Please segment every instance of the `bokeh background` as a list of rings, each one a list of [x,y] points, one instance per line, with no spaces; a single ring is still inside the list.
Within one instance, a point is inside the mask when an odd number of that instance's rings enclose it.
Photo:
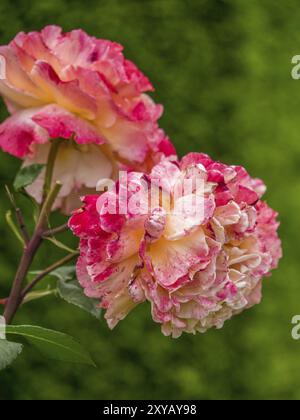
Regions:
[[[114,40],[124,44],[126,54],[150,77],[157,89],[153,97],[165,105],[165,114],[160,123],[173,140],[181,155],[189,151],[203,151],[227,163],[244,165],[254,177],[262,177],[269,187],[267,197],[269,204],[280,212],[284,257],[279,268],[270,279],[265,279],[263,303],[228,322],[222,330],[195,336],[184,335],[178,340],[162,337],[159,326],[152,322],[147,304],[138,308],[111,333],[105,325],[81,311],[53,297],[25,305],[15,322],[36,324],[66,332],[80,339],[88,348],[98,365],[97,369],[45,360],[29,346],[14,365],[0,374],[0,399],[300,399],[300,343],[291,339],[291,317],[300,313],[300,260],[299,256],[300,204],[300,82],[291,78],[291,57],[300,53],[299,0],[279,2],[272,0],[92,0],[85,2],[77,0],[0,0],[0,44],[6,44],[17,32],[41,29],[45,24],[56,23],[66,30],[81,27],[93,35]],[[19,164],[17,160],[0,152],[0,189],[0,295],[6,295],[21,252],[3,220],[9,204],[4,192],[4,184],[11,184]],[[37,262],[38,266],[46,266],[59,257],[59,252],[43,249]],[[7,112],[1,102],[1,121]]]

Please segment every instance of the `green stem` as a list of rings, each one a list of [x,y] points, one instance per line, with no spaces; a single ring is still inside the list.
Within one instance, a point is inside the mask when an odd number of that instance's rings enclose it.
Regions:
[[[20,305],[20,298],[23,282],[26,277],[30,267],[41,244],[43,239],[43,233],[47,225],[48,215],[51,211],[54,202],[61,188],[61,183],[56,183],[52,188],[50,192],[46,198],[41,210],[41,211],[33,236],[29,242],[25,247],[23,253],[12,287],[7,303],[5,307],[4,315],[7,324],[10,324],[14,317]]]
[[[22,286],[37,252],[43,240],[43,236],[47,229],[48,218],[53,206],[62,186],[58,181],[52,186],[54,167],[58,152],[62,139],[52,140],[48,159],[45,177],[43,193],[43,200],[41,206],[39,215],[32,238],[29,238],[21,212],[17,212],[17,216],[23,238],[19,237],[24,242],[24,249],[8,299],[5,302],[5,308],[4,315],[7,325],[11,323],[19,307],[29,290],[42,278],[51,270],[52,272],[57,266],[57,264],[62,264],[74,257],[76,253],[69,255],[62,260],[47,269],[22,291]],[[9,223],[12,219],[8,217]]]
[[[41,234],[36,231],[29,243],[25,248],[17,271],[10,294],[7,303],[5,307],[4,316],[7,324],[10,324],[19,306],[19,300],[23,282],[26,276],[33,261],[35,255],[42,241]]]
[[[46,226],[48,218],[48,216],[51,212],[51,210],[56,199],[62,187],[62,185],[60,182],[56,182],[52,188],[49,192],[42,205],[41,211],[38,219],[36,227],[36,231],[41,231],[39,232],[44,233]]]
[[[6,214],[6,221],[8,225],[18,240],[19,240],[23,247],[25,246],[25,241],[21,235],[12,218],[12,213],[9,209]]]
[[[43,193],[43,202],[44,202],[50,191],[52,183],[54,168],[56,159],[60,145],[61,144],[63,140],[61,139],[54,139],[56,140],[52,140],[51,144],[50,153],[49,151],[47,166],[45,176],[44,186]]]
[[[44,237],[53,237],[68,230],[68,223],[62,225],[44,232]]]
[[[22,299],[21,300],[20,304],[26,296],[32,289],[35,285],[36,285],[44,278],[52,272],[57,269],[66,264],[80,254],[77,252],[73,252],[62,259],[53,264],[40,273],[34,280],[23,289],[20,299]]]
[[[22,304],[28,303],[42,298],[57,294],[57,288],[55,289],[50,289],[42,291],[34,291],[30,293],[29,292],[23,300]]]

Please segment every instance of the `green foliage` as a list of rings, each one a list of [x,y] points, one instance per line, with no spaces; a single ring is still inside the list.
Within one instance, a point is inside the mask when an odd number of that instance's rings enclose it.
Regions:
[[[8,341],[4,339],[0,339],[0,370],[4,369],[13,362],[20,353],[21,353],[22,349],[22,345],[17,343],[11,342]]]
[[[65,362],[86,364],[88,365],[95,366],[90,356],[84,348],[76,341],[71,337],[57,331],[51,330],[36,326],[24,325],[8,325],[6,328],[6,334],[19,336],[23,337],[39,349],[38,350],[48,358]]]
[[[38,355],[25,348],[15,364],[0,374],[0,398],[46,399],[149,398],[203,398],[207,399],[300,398],[300,342],[292,341],[290,333],[292,316],[300,313],[299,282],[300,147],[299,137],[300,83],[290,77],[292,56],[300,53],[299,1],[276,2],[272,0],[91,0],[86,4],[78,0],[32,0],[29,8],[25,0],[0,0],[0,43],[7,43],[18,31],[39,29],[50,22],[62,25],[65,30],[81,27],[93,35],[114,40],[124,44],[126,54],[151,78],[157,90],[152,96],[166,106],[161,124],[176,145],[181,155],[190,151],[202,151],[228,163],[244,165],[252,175],[263,178],[268,186],[267,200],[280,214],[284,256],[279,269],[264,284],[264,299],[262,304],[228,322],[222,331],[211,331],[202,336],[184,336],[176,341],[163,337],[158,326],[151,319],[149,305],[139,307],[113,331],[109,331],[104,321],[100,322],[77,308],[63,303],[53,296],[25,305],[15,321],[20,324],[35,322],[68,332],[80,339],[95,357],[99,370],[83,367],[44,361]],[[0,296],[6,296],[19,257],[15,240],[4,221],[9,204],[3,189],[1,195],[0,226],[2,238],[0,245]],[[11,184],[20,162],[1,152],[0,176],[2,185]],[[39,255],[35,267],[47,266],[61,256],[58,251],[50,254],[45,247]],[[0,120],[8,114],[3,105],[0,110]],[[72,248],[76,247],[76,240],[65,236]],[[29,204],[24,200],[25,207],[30,217]],[[65,222],[58,216],[57,225]]]
[[[101,311],[98,307],[100,303],[96,300],[86,297],[83,291],[83,289],[78,283],[76,278],[76,274],[75,267],[61,267],[51,273],[51,276],[57,277],[58,280],[57,285],[57,289],[60,297],[67,302],[76,306],[84,310],[92,315],[98,319],[100,319],[101,315]]]
[[[46,237],[45,240],[46,240],[52,243],[52,244],[58,248],[68,252],[69,253],[73,253],[77,251],[73,249],[72,249],[60,241],[58,240],[54,237]]]
[[[18,173],[16,177],[13,185],[15,190],[18,191],[30,185],[34,182],[44,168],[46,166],[42,164],[33,164],[33,165],[22,167]]]

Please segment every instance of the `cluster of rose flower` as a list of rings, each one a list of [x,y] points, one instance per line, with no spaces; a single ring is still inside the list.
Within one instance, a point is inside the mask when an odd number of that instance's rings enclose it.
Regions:
[[[87,296],[98,299],[111,329],[136,306],[145,301],[150,302],[154,321],[161,323],[163,334],[178,337],[184,332],[192,333],[203,332],[212,327],[221,328],[226,320],[259,302],[261,298],[262,279],[276,267],[281,256],[281,244],[277,234],[277,214],[260,200],[266,189],[262,181],[251,178],[244,168],[220,163],[201,153],[191,153],[179,160],[174,147],[157,122],[163,111],[145,92],[154,90],[151,83],[132,62],[126,59],[119,44],[89,36],[80,29],[64,34],[58,26],[48,26],[40,32],[21,33],[7,46],[0,47],[0,54],[6,61],[6,76],[0,83],[0,90],[11,116],[0,125],[0,147],[6,152],[23,160],[23,166],[46,163],[52,139],[62,138],[54,169],[54,180],[59,180],[63,186],[54,207],[66,213],[74,212],[68,224],[74,234],[80,238],[80,255],[77,265],[77,277]],[[107,202],[112,195],[117,197],[122,193],[117,179],[119,170],[127,171],[130,184],[126,196],[128,200],[135,191],[142,191],[142,180],[148,182],[160,180],[159,188],[160,198],[156,207],[144,213],[111,214],[104,211]],[[178,198],[174,192],[187,180],[201,179],[203,212],[175,211],[177,201],[189,198],[186,194]],[[116,180],[116,189],[102,193],[100,207],[95,186],[100,179]],[[41,200],[44,171],[27,190],[37,201]],[[165,207],[164,195],[171,197],[171,206]],[[198,190],[192,188],[188,195],[198,195]],[[81,206],[78,197],[82,197],[83,205],[79,210],[73,210]]]

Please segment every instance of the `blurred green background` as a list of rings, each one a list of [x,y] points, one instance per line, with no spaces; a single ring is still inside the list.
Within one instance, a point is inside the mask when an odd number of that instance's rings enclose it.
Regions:
[[[152,322],[147,304],[138,308],[112,332],[101,322],[53,297],[26,305],[15,320],[19,323],[32,323],[66,332],[80,339],[88,348],[99,366],[95,369],[45,360],[34,350],[27,348],[12,367],[0,373],[0,399],[293,399],[300,399],[300,343],[291,339],[291,317],[300,313],[300,260],[299,256],[300,204],[300,82],[291,78],[291,57],[300,53],[299,0],[276,2],[272,0],[90,0],[86,3],[79,0],[0,0],[0,44],[6,44],[19,31],[37,30],[50,23],[60,24],[65,30],[81,27],[93,35],[118,41],[125,45],[125,53],[150,77],[157,89],[153,97],[165,105],[165,113],[161,123],[176,145],[181,155],[190,151],[203,151],[227,163],[244,165],[254,177],[262,177],[268,186],[267,200],[280,214],[284,256],[279,268],[270,279],[265,279],[263,303],[232,320],[221,330],[195,336],[184,335],[178,341],[163,337],[158,326]],[[6,295],[21,252],[3,221],[8,204],[4,192],[4,183],[11,183],[19,164],[17,160],[0,152],[1,201],[0,218],[0,296]],[[37,265],[47,266],[59,256],[55,249],[51,254],[43,249]],[[1,121],[7,112],[1,103]]]

